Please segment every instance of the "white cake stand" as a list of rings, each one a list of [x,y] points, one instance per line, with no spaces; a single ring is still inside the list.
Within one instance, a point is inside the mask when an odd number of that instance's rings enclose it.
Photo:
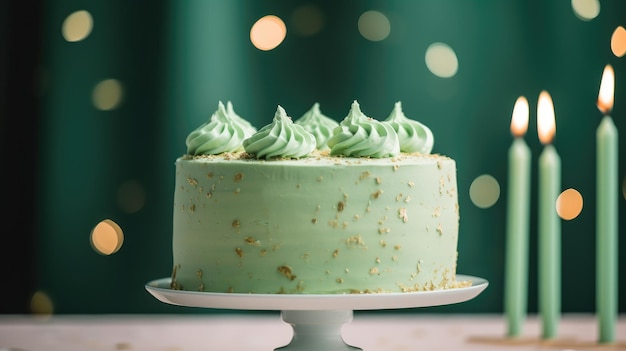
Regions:
[[[453,289],[418,292],[367,294],[246,294],[234,293],[220,293],[185,291],[170,289],[171,278],[163,278],[148,282],[145,286],[146,290],[162,302],[174,305],[193,307],[245,310],[281,310],[281,319],[292,326],[294,335],[290,343],[274,350],[291,351],[308,351],[363,350],[346,344],[341,335],[341,329],[343,325],[352,321],[354,310],[398,309],[445,305],[463,302],[478,296],[488,285],[488,281],[482,278],[465,275],[457,275],[457,281],[473,281],[471,286]]]

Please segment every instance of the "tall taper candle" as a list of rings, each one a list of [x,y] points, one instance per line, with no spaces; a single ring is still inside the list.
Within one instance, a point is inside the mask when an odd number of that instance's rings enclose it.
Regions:
[[[504,298],[504,307],[508,325],[506,334],[511,337],[520,336],[527,313],[528,277],[528,255],[530,184],[531,155],[530,150],[523,138],[528,128],[529,111],[528,100],[521,95],[515,102],[511,124],[511,132],[514,137],[513,143],[509,149],[507,218],[506,235],[505,275]]]
[[[618,270],[617,266],[618,256],[618,198],[619,194],[618,183],[618,132],[610,115],[613,106],[614,94],[614,73],[611,65],[607,65],[604,70],[601,82],[597,105],[604,116],[596,131],[597,155],[596,164],[597,168],[596,249],[596,307],[599,326],[598,341],[602,343],[613,342],[615,338],[615,326],[617,315]]]
[[[538,214],[538,248],[539,256],[538,260],[539,292],[539,308],[542,324],[542,338],[547,339],[554,338],[557,334],[558,323],[560,319],[561,297],[561,224],[556,209],[556,201],[560,191],[561,183],[561,160],[552,143],[556,130],[553,104],[550,95],[545,91],[541,91],[538,102],[537,125],[540,142],[544,145],[544,149],[539,157],[539,180],[538,189],[539,193]]]

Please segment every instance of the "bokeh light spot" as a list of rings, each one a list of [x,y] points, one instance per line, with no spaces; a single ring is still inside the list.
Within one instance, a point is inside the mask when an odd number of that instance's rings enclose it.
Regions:
[[[287,33],[285,24],[282,19],[274,15],[268,15],[259,19],[252,27],[250,31],[250,39],[253,45],[257,48],[264,51],[272,50],[282,43],[285,38]]]
[[[485,209],[494,205],[500,197],[500,186],[497,180],[491,175],[484,174],[477,177],[470,186],[469,194],[471,200],[477,207]]]
[[[558,214],[562,219],[567,220],[571,220],[577,217],[581,213],[583,206],[583,199],[581,194],[576,190],[571,188],[564,191],[557,197],[556,206],[556,210]]]
[[[40,291],[36,291],[32,296],[30,300],[30,311],[34,314],[42,316],[49,316],[53,314],[54,309],[54,305],[51,298],[44,292]]]
[[[446,44],[437,42],[432,44],[427,48],[425,56],[425,61],[428,68],[434,75],[444,78],[449,78],[455,75],[458,70],[458,59],[453,49]]]
[[[389,35],[391,30],[391,26],[389,21],[387,17],[382,13],[378,11],[366,11],[359,17],[358,22],[358,29],[361,35],[366,39],[372,41],[380,41],[386,39]]]
[[[94,88],[92,94],[92,100],[95,107],[100,110],[106,111],[113,110],[119,106],[123,98],[123,90],[122,85],[119,80],[113,79],[107,79],[98,83]]]
[[[584,21],[589,21],[595,18],[599,15],[600,9],[600,4],[599,0],[571,0],[571,5],[575,15],[580,19]]]
[[[117,191],[117,198],[118,206],[126,213],[133,213],[137,212],[143,208],[145,204],[146,196],[144,188],[141,183],[135,180],[130,180],[125,182],[120,185]]]
[[[304,5],[299,7],[293,12],[292,17],[293,27],[295,32],[301,35],[308,36],[314,35],[318,33],[323,29],[325,22],[324,16],[321,10],[316,5]]]
[[[611,39],[611,49],[613,53],[616,57],[623,57],[626,53],[626,30],[623,26],[618,26],[613,33]]]
[[[69,42],[76,42],[81,41],[88,37],[92,31],[93,27],[93,20],[91,14],[87,11],[83,10],[79,10],[74,12],[67,17],[63,22],[62,27],[62,35],[65,40]]]
[[[97,252],[104,255],[110,255],[118,251],[122,246],[124,239],[123,232],[119,225],[110,219],[106,219],[98,223],[91,232],[90,241],[93,249]]]

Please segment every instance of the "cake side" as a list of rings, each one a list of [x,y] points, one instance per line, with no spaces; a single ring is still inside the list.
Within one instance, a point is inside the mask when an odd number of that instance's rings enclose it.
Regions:
[[[176,161],[173,246],[174,260],[173,287],[186,290],[247,293],[344,293],[417,291],[449,288],[460,284],[455,280],[459,218],[455,160],[439,155],[402,154],[397,157],[380,159],[332,157],[321,154],[300,160],[267,160],[245,159],[245,152],[218,156],[184,157]]]

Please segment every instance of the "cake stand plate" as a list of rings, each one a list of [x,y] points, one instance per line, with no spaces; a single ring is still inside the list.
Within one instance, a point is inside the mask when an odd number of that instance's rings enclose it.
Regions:
[[[472,281],[472,286],[450,289],[418,292],[359,294],[252,294],[200,292],[176,290],[170,289],[171,278],[164,278],[151,281],[145,285],[146,290],[161,302],[181,306],[223,309],[252,310],[281,310],[281,319],[292,326],[294,331],[293,339],[288,345],[275,349],[284,351],[357,350],[362,349],[345,344],[341,336],[341,326],[353,320],[353,310],[370,310],[410,308],[445,305],[463,302],[474,298],[488,286],[488,281],[482,278],[465,275],[457,275],[457,281]]]
[[[466,287],[442,290],[399,293],[345,294],[257,294],[235,293],[218,293],[174,290],[170,289],[171,278],[157,279],[146,284],[146,289],[155,297],[162,302],[181,306],[226,309],[249,310],[364,310],[395,309],[434,306],[458,303],[472,299],[485,289],[489,283],[484,279],[465,275],[457,275],[456,281],[471,281],[473,285]]]

